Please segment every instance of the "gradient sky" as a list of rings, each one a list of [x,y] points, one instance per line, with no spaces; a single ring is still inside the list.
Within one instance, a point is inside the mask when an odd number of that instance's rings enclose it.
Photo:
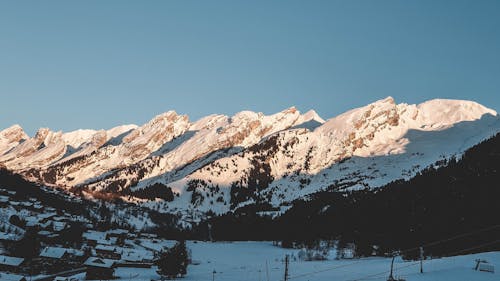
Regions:
[[[500,1],[435,1],[150,1],[0,1],[0,129],[18,123],[31,135],[39,126],[66,131],[81,128],[106,128],[129,123],[142,124],[158,114],[171,109],[190,116],[191,121],[212,113],[233,114],[244,109],[272,113],[294,105],[303,112],[313,108],[325,119],[347,110],[392,95],[398,102],[417,103],[434,98],[448,98],[473,100],[500,111]]]

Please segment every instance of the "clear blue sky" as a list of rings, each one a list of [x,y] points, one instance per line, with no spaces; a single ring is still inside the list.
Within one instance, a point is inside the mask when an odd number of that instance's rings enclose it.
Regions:
[[[107,128],[120,124],[131,123],[142,124],[157,114],[172,109],[190,116],[192,120],[211,113],[233,114],[244,109],[273,113],[293,105],[303,111],[313,108],[326,119],[344,111],[390,95],[398,102],[416,103],[433,98],[450,98],[475,100],[496,110],[500,109],[500,1],[437,1],[167,1],[13,1],[0,1],[0,129],[18,122],[32,135],[38,127],[47,126],[54,130],[71,130],[79,128]]]

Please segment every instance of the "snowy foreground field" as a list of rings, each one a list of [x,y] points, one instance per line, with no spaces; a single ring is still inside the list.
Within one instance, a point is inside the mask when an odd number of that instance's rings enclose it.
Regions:
[[[192,257],[195,265],[189,265],[187,276],[180,280],[191,281],[211,280],[230,281],[274,281],[283,280],[284,270],[284,264],[283,260],[286,254],[291,256],[289,271],[290,280],[338,281],[365,280],[383,281],[387,280],[391,259],[385,258],[369,258],[338,261],[334,259],[336,253],[332,252],[328,261],[309,262],[296,259],[299,250],[284,249],[274,246],[269,242],[195,242],[191,241],[186,244],[192,252]],[[424,274],[419,274],[419,262],[407,262],[396,259],[395,266],[395,276],[402,277],[409,281],[416,280],[434,280],[438,281],[449,280],[479,281],[500,280],[500,252],[490,252],[478,254],[430,260],[424,261]],[[154,269],[137,269],[117,268],[115,275],[123,280],[147,281],[159,278]],[[486,260],[495,267],[496,273],[474,271],[475,260],[479,258]],[[84,280],[84,274],[74,276]]]

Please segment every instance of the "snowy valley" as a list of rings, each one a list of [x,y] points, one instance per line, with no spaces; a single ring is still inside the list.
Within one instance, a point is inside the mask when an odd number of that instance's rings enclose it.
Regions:
[[[313,111],[302,114],[293,107],[272,115],[243,111],[233,116],[211,115],[192,122],[187,116],[171,111],[161,114],[142,126],[125,125],[107,130],[81,130],[65,133],[42,128],[31,138],[17,124],[0,132],[0,280],[20,280],[31,274],[35,280],[45,281],[63,275],[70,280],[84,280],[90,276],[113,276],[126,280],[154,280],[159,279],[157,261],[163,252],[174,248],[175,240],[187,240],[190,264],[185,280],[279,280],[284,278],[286,255],[290,260],[287,280],[387,280],[392,255],[396,255],[394,274],[407,280],[497,280],[498,274],[473,269],[477,259],[486,260],[484,268],[500,266],[499,252],[491,252],[499,242],[500,226],[494,223],[499,206],[495,203],[500,193],[492,183],[500,181],[500,118],[496,112],[474,102],[451,100],[432,100],[418,105],[398,104],[390,97],[325,120]],[[425,244],[424,274],[419,273],[418,255],[415,249]]]

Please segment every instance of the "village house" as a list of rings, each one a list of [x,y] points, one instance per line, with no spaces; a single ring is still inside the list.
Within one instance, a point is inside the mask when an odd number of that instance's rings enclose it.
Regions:
[[[103,244],[107,242],[105,241],[109,242],[109,244],[110,246],[112,241],[106,240],[106,233],[104,232],[95,231],[91,230],[87,230],[89,231],[84,232],[82,236],[87,245],[96,247],[95,246],[99,243],[99,244]]]
[[[22,239],[22,235],[17,234],[13,233],[8,233],[0,231],[0,248],[7,248],[12,245],[16,242],[20,241]]]
[[[108,240],[115,239],[115,244],[122,246],[124,245],[126,239],[129,232],[128,230],[120,229],[113,229],[115,230],[110,230],[106,232],[106,237]]]
[[[5,281],[27,281],[27,279],[23,276],[19,275],[11,274],[0,272],[0,280]]]
[[[154,255],[153,252],[146,250],[124,248],[121,256],[121,260],[118,265],[119,266],[131,267],[144,268],[150,268],[153,264]]]
[[[112,260],[95,257],[91,257],[85,261],[84,265],[87,267],[86,272],[86,280],[108,280],[114,278],[114,270],[116,261]]]
[[[82,261],[84,256],[84,252],[79,250],[67,248],[59,247],[45,247],[41,252],[39,256],[39,260],[43,265],[44,270],[47,272],[57,272],[66,269],[69,265],[78,263]]]
[[[15,272],[19,272],[19,267],[24,263],[25,259],[23,258],[15,257],[0,255],[0,271],[12,272],[17,273]],[[2,279],[0,279],[0,280],[4,280]]]
[[[119,248],[115,246],[106,245],[102,245],[100,244],[95,247],[96,255],[103,258],[112,259],[118,260],[121,259],[121,252]]]

